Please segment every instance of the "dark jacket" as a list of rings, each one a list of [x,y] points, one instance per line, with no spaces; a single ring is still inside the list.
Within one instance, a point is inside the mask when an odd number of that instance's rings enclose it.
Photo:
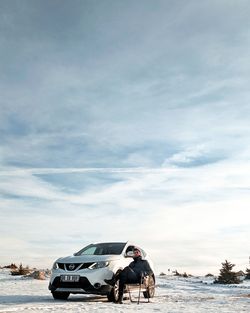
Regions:
[[[138,277],[149,275],[152,275],[153,273],[153,272],[147,260],[143,260],[140,256],[133,259],[135,260],[129,264],[129,267],[135,272]]]

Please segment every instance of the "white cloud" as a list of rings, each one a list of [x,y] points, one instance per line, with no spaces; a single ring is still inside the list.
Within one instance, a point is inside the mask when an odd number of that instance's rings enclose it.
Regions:
[[[1,183],[0,186],[18,195],[22,194],[31,198],[23,202],[14,198],[5,203],[13,208],[12,217],[10,221],[7,215],[3,215],[3,224],[7,226],[3,230],[6,237],[11,226],[13,239],[17,235],[24,243],[22,251],[26,251],[27,262],[36,262],[30,254],[29,249],[38,249],[37,244],[28,244],[31,233],[34,241],[41,240],[39,248],[40,252],[56,254],[56,250],[50,252],[42,243],[42,239],[46,241],[53,237],[56,231],[67,242],[69,236],[74,235],[78,238],[77,242],[58,247],[58,254],[68,254],[72,250],[80,248],[79,237],[86,245],[88,241],[110,240],[130,240],[137,241],[151,251],[156,260],[161,259],[157,267],[180,265],[183,255],[179,252],[184,249],[187,265],[186,270],[195,270],[194,259],[200,260],[200,271],[205,270],[206,265],[214,269],[223,257],[236,257],[235,254],[241,255],[241,247],[238,242],[249,235],[246,229],[248,225],[248,214],[249,192],[243,188],[249,188],[250,184],[249,178],[245,174],[250,165],[245,163],[235,165],[225,162],[196,168],[178,169],[169,169],[159,168],[154,170],[134,169],[80,169],[52,169],[50,173],[73,173],[77,171],[85,175],[86,170],[111,172],[123,177],[122,181],[105,186],[98,186],[90,191],[72,195],[48,183],[44,183],[40,178],[32,176],[36,172],[49,173],[49,169],[40,170],[36,169],[27,170],[21,179],[10,175],[8,184]],[[230,240],[230,245],[226,245],[229,237],[221,235],[220,230],[226,227],[232,231],[230,237],[234,236],[235,240]],[[37,204],[31,200],[33,196],[46,200]],[[216,251],[216,257],[209,261],[211,250]],[[24,187],[18,190],[22,179]],[[238,262],[243,262],[244,253]],[[51,261],[52,257],[48,257],[47,262]],[[239,229],[245,229],[243,234]],[[239,231],[234,232],[235,226]],[[6,206],[2,202],[2,209]],[[208,256],[208,263],[204,262]],[[22,215],[26,210],[27,214]],[[24,228],[29,231],[24,232]]]
[[[206,145],[199,145],[197,146],[188,148],[188,149],[175,154],[169,158],[164,161],[163,166],[165,166],[171,164],[182,164],[189,163],[198,159],[205,156],[206,158],[206,154],[207,150],[205,146]]]

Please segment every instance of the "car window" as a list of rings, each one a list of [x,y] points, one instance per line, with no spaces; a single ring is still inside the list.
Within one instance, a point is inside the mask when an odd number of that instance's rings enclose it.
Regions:
[[[86,247],[85,247],[76,253],[75,254],[76,256],[85,255],[117,255],[121,254],[126,244],[127,243],[114,242],[116,243],[106,243],[92,244]]]
[[[94,246],[92,246],[88,248],[83,251],[82,251],[81,255],[94,255],[96,250],[96,247]]]

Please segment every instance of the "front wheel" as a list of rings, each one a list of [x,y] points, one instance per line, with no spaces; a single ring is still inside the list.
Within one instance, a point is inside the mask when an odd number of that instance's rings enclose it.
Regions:
[[[108,301],[112,302],[116,302],[118,301],[119,291],[119,280],[117,280],[114,286],[108,295],[107,294]]]
[[[70,294],[71,293],[65,292],[52,292],[53,298],[59,300],[67,300]]]

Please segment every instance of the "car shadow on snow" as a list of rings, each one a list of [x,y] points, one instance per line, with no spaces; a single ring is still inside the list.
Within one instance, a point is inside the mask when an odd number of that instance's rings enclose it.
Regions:
[[[52,296],[48,295],[38,296],[40,295],[0,295],[0,305],[16,304],[35,303],[54,303],[65,302],[63,303],[72,302],[106,302],[108,301],[106,297],[102,296],[95,295],[81,296],[77,295],[72,295],[66,300],[54,300]]]
[[[98,295],[70,295],[67,301],[70,302],[108,302],[107,297]],[[57,301],[59,300],[55,300],[53,301]]]
[[[0,304],[18,304],[42,302],[49,302],[54,300],[49,297],[50,296],[46,296],[28,295],[20,295],[14,294],[16,295],[0,295]]]

